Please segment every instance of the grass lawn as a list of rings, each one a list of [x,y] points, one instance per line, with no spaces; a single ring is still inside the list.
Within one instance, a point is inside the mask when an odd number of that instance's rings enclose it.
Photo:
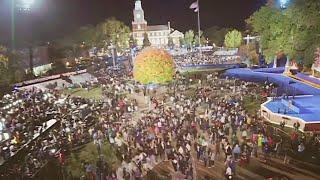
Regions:
[[[88,91],[85,89],[81,88],[67,89],[63,91],[63,93],[68,94],[74,96],[78,96],[84,98],[90,99],[101,100],[102,98],[102,89],[101,87],[97,87],[95,88],[94,88]]]
[[[85,174],[85,171],[83,167],[83,163],[90,164],[94,166],[96,169],[96,165],[99,158],[99,154],[97,148],[97,146],[92,142],[87,144],[83,147],[75,152],[71,153],[71,154],[67,159],[66,167],[67,171],[72,173],[73,177],[80,177]],[[113,148],[109,143],[105,142],[102,147],[101,152],[102,156],[101,158],[107,163],[108,167],[108,171],[114,171],[119,167],[121,163],[119,159],[117,158],[116,153]]]
[[[263,103],[261,98],[258,96],[257,100],[255,97],[245,96],[243,101],[245,110],[251,115],[256,115],[257,113],[260,109],[261,104]]]

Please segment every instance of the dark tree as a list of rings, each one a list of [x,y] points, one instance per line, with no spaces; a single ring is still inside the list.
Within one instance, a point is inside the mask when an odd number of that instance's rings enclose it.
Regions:
[[[151,44],[149,40],[148,35],[147,33],[144,33],[143,46],[143,47],[147,47],[152,45]]]
[[[168,46],[171,50],[172,49],[174,48],[174,44],[173,39],[174,38],[170,37],[168,39]]]

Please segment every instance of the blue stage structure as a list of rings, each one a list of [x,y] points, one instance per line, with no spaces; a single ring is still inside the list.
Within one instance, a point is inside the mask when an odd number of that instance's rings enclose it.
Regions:
[[[319,122],[320,118],[320,103],[319,105],[320,100],[320,96],[297,96],[299,97],[295,97],[295,99],[289,98],[291,99],[281,99],[273,100],[265,104],[266,107],[270,110],[275,113],[278,113],[279,109],[282,111],[278,114],[281,114],[298,118],[302,119],[307,122]],[[287,109],[286,114],[283,113],[283,109]]]
[[[226,69],[239,68],[243,68],[247,67],[247,65],[243,63],[236,63],[232,64],[212,64],[196,65],[188,65],[180,66],[177,68],[181,71],[185,71],[200,70],[218,69]]]
[[[312,77],[311,77],[308,75],[301,73],[297,73],[295,76],[300,79],[303,80],[307,81],[311,83],[313,83],[317,85],[320,85],[320,79]]]
[[[298,130],[305,132],[311,132],[316,131],[320,132],[320,89],[315,86],[311,86],[308,82],[307,84],[303,81],[289,77],[283,74],[285,68],[282,67],[278,68],[249,69],[247,68],[229,69],[222,75],[231,78],[237,78],[246,81],[263,83],[267,81],[278,85],[276,93],[278,97],[270,97],[267,102],[263,103],[261,106],[261,115],[268,121],[275,124],[285,123],[285,126],[293,128],[298,122],[300,125]],[[308,76],[302,74],[297,76],[301,79],[305,79],[307,83],[309,79]],[[311,82],[318,84],[317,80]],[[284,94],[286,96],[280,96]]]
[[[285,71],[285,67],[279,67],[277,68],[263,68],[255,69],[252,71],[257,72],[271,73],[275,73],[279,74],[284,72]]]
[[[313,87],[300,81],[293,79],[282,74],[282,73],[284,69],[282,68],[274,68],[254,69],[254,70],[247,68],[240,68],[236,69],[230,69],[226,71],[223,75],[225,77],[233,78],[237,78],[245,81],[254,82],[266,82],[266,81],[277,84],[279,86],[277,91],[277,95],[280,95],[284,94],[289,95],[320,95],[320,89],[315,87]]]
[[[299,122],[301,126],[300,126],[299,130],[306,132],[307,131],[320,131],[320,96],[311,96],[300,96],[285,98],[269,98],[268,101],[261,105],[261,115],[267,120],[272,123],[279,124],[284,121],[287,127],[294,127],[294,123]]]

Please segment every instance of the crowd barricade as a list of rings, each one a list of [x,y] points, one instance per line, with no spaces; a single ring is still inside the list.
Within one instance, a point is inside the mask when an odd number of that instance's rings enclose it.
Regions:
[[[15,84],[14,86],[19,88],[22,87],[35,84],[44,82],[53,80],[60,79],[60,78],[65,76],[66,77],[74,75],[86,73],[87,72],[86,68],[85,70],[83,70],[72,72],[65,73],[51,76],[41,78],[25,81],[24,81],[20,83]]]
[[[229,69],[238,68],[242,68],[246,67],[246,65],[241,63],[236,63],[234,64],[215,64],[199,65],[184,65],[179,67],[178,69],[181,71],[188,71],[197,69],[202,70],[218,68]]]

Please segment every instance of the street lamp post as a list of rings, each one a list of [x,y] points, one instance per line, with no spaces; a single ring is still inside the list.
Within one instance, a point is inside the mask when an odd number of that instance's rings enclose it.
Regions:
[[[233,77],[233,93],[237,92],[236,91],[236,77]]]
[[[113,66],[114,68],[116,64],[115,59],[115,47],[111,42],[111,45],[108,47],[111,49],[113,64]]]
[[[11,3],[11,49],[14,50],[15,48],[15,0],[12,0]]]
[[[14,51],[15,49],[15,40],[16,42],[15,36],[16,32],[15,23],[15,17],[16,13],[15,9],[18,8],[19,11],[22,12],[28,12],[30,11],[33,4],[34,4],[35,0],[11,0],[11,50]],[[33,51],[31,43],[29,46],[29,60],[30,72],[33,76]],[[32,36],[32,31],[31,34]]]
[[[98,167],[97,167],[99,171],[98,178],[100,180],[104,179],[103,178],[103,161],[104,163],[103,159],[103,155],[102,151],[103,145],[103,138],[101,137],[99,137],[97,143],[98,141],[97,145],[97,149],[99,157],[98,158]]]
[[[132,39],[129,40],[130,52],[130,59],[131,57],[130,62],[130,64],[133,68],[134,62],[134,52],[135,54],[134,49],[134,40]]]

